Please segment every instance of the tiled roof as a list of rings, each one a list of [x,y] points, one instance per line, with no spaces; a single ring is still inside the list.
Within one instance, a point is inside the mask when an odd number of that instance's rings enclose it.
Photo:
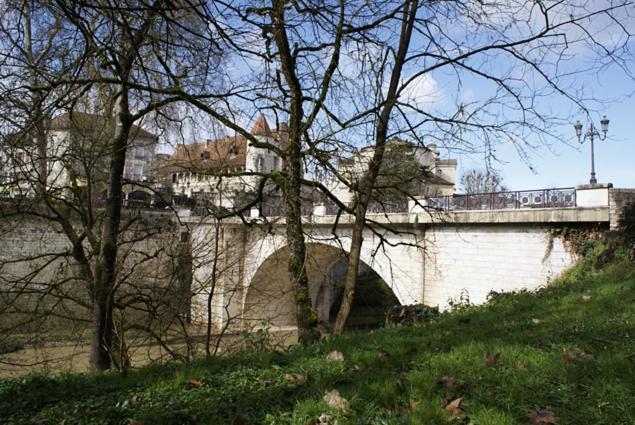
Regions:
[[[216,170],[228,168],[245,167],[247,142],[243,135],[214,140],[210,140],[179,146],[166,165],[168,172]]]
[[[439,159],[437,162],[438,165],[452,165],[456,166],[457,164],[457,160],[455,159]]]
[[[245,167],[248,142],[244,136],[240,135],[213,140],[209,139],[204,141],[188,144],[179,145],[176,151],[164,167],[163,172],[176,172],[189,171],[196,172],[215,171],[240,167]],[[276,131],[271,130],[264,115],[260,114],[251,130],[252,135],[270,137],[278,141],[280,146],[283,150],[288,143],[288,132],[286,124],[281,123]]]
[[[454,186],[454,184],[446,179],[439,175],[435,174],[430,177],[430,178],[426,180],[426,184],[432,185],[441,185]]]

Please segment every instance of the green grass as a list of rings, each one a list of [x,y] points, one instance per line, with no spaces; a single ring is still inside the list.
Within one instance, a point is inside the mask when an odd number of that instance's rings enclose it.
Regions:
[[[527,413],[543,410],[554,412],[558,424],[635,424],[635,268],[620,257],[602,270],[593,270],[592,260],[585,260],[549,287],[538,292],[504,295],[484,306],[463,308],[425,325],[395,328],[328,339],[309,347],[297,346],[286,351],[254,352],[184,364],[155,365],[123,375],[117,373],[38,376],[0,383],[0,423],[128,423],[131,419],[150,424],[256,424],[314,424],[322,413],[341,423],[380,424],[530,424]],[[324,392],[335,389],[351,403],[346,412],[329,407],[323,400]],[[453,400],[462,396],[461,416],[453,420],[443,400]],[[327,361],[326,356],[332,349],[344,353],[345,362]],[[498,364],[485,365],[486,352],[500,355]],[[306,381],[284,379],[289,372],[306,376]],[[453,384],[445,386],[438,382],[443,377],[454,378]],[[187,384],[192,379],[201,380],[201,385]],[[562,353],[571,352],[568,362]]]

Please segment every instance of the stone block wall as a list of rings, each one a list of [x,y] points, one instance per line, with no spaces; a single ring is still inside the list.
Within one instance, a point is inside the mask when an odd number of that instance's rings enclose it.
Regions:
[[[430,228],[427,238],[424,290],[424,303],[444,309],[449,306],[449,300],[459,301],[461,295],[469,297],[470,303],[478,304],[486,301],[487,294],[492,290],[502,292],[523,289],[536,289],[546,284],[572,265],[575,259],[573,255],[567,251],[560,239],[549,236],[549,226],[530,226],[526,225],[495,225],[441,226]]]
[[[72,245],[58,223],[29,216],[15,216],[0,220],[0,303],[17,303],[29,312],[33,308],[48,310],[77,318],[87,316],[90,300],[86,282],[81,279],[78,266],[71,254]],[[148,312],[153,308],[173,309],[179,301],[175,293],[179,288],[188,291],[187,282],[180,282],[187,273],[182,272],[181,258],[182,245],[179,241],[178,228],[165,219],[151,217],[142,224],[132,226],[120,237],[117,298],[122,304],[131,305],[137,302],[144,304],[143,308]],[[161,297],[167,301],[159,306],[156,300]],[[183,297],[183,303],[188,297]]]
[[[616,230],[619,226],[619,221],[622,211],[626,205],[632,202],[635,202],[635,189],[631,189],[611,188],[609,192],[609,200],[610,222],[610,230]]]

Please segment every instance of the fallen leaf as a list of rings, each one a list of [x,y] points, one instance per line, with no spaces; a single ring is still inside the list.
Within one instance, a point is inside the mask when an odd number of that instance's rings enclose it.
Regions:
[[[532,322],[534,325],[538,325],[542,322],[539,319],[535,318],[534,319],[533,317]]]
[[[398,405],[394,410],[394,412],[396,416],[405,416],[411,413],[409,406]]]
[[[238,416],[233,420],[232,425],[250,425],[248,424],[250,423],[240,416]]]
[[[411,414],[416,411],[416,410],[418,406],[419,402],[415,401],[411,401],[409,404],[405,405],[399,405],[394,408],[394,414],[397,416],[405,416]]]
[[[519,361],[516,365],[516,368],[520,370],[527,370],[527,364]]]
[[[569,352],[565,350],[562,355],[562,360],[565,366],[568,366],[571,357]]]
[[[427,343],[427,347],[430,351],[434,351],[435,352],[440,351],[440,346],[437,344],[433,342],[429,342]]]
[[[544,424],[556,424],[556,420],[555,413],[549,410],[540,410],[542,411],[532,412],[528,413],[527,415],[533,425]]]
[[[202,384],[201,380],[200,380],[193,378],[188,381],[188,384],[193,387],[200,387]]]
[[[583,295],[581,298],[582,302],[589,302],[592,298],[591,296],[587,295]]]
[[[485,356],[485,365],[486,367],[490,367],[498,365],[500,362],[500,353],[492,354],[492,353],[488,351]]]
[[[144,421],[143,420],[129,419],[128,421],[128,425],[144,425]]]
[[[331,416],[324,413],[322,413],[319,418],[318,418],[311,422],[315,425],[338,425],[339,423],[337,419],[332,419],[332,417]]]
[[[589,360],[591,359],[591,355],[590,355],[583,350],[579,348],[574,349],[574,353],[577,359],[580,360],[584,361]]]
[[[380,358],[384,358],[388,356],[388,354],[384,349],[380,348],[377,351],[377,357]]]
[[[293,373],[290,373],[285,375],[285,380],[291,382],[297,382],[306,383],[306,377],[302,375]]]
[[[349,404],[348,400],[340,396],[338,389],[333,389],[333,390],[326,392],[323,399],[330,407],[337,408],[341,410],[345,410],[348,409]]]
[[[344,361],[344,354],[338,351],[332,351],[326,356],[327,360],[334,361]]]
[[[451,412],[453,418],[461,417],[460,416],[464,413],[461,409],[461,404],[463,400],[463,396],[448,402],[445,406],[445,409]]]
[[[446,388],[449,389],[454,389],[461,385],[461,381],[455,378],[444,376],[437,382]]]

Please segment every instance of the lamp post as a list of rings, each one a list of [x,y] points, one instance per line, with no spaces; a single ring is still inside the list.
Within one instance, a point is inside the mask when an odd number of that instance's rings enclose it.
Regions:
[[[601,125],[602,134],[595,128],[592,122],[589,124],[587,132],[583,135],[582,132],[583,127],[582,123],[578,120],[574,125],[575,130],[577,136],[580,143],[584,143],[585,139],[589,139],[591,144],[591,167],[590,184],[597,184],[595,169],[594,152],[594,138],[597,137],[602,141],[606,139],[607,134],[608,130],[609,120],[606,116],[603,116],[602,120],[600,121]]]

